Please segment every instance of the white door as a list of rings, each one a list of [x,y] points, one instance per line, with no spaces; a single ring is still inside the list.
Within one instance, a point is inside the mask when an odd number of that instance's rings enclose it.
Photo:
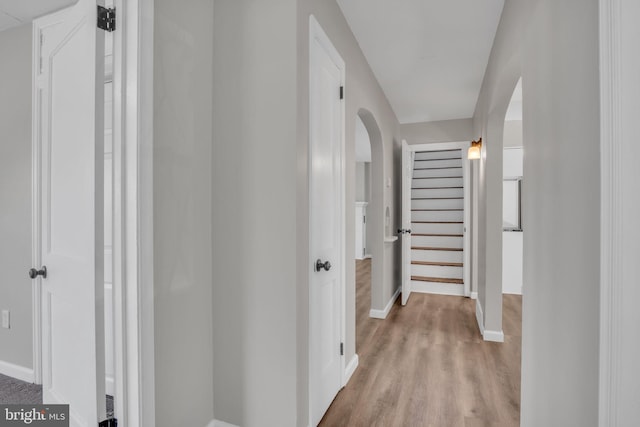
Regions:
[[[77,5],[34,21],[35,122],[38,183],[40,188],[40,232],[36,234],[40,249],[36,257],[47,270],[47,277],[42,279],[42,361],[43,399],[45,403],[70,404],[70,426],[94,426],[105,417],[104,329],[103,218],[103,152],[104,34],[96,28],[97,11],[96,0],[79,0]]]
[[[407,142],[403,139],[402,144],[402,219],[402,227],[399,231],[401,242],[401,273],[402,287],[401,291],[402,297],[401,299],[402,305],[406,305],[411,293],[411,188],[412,184],[413,152],[410,150]]]
[[[310,54],[310,142],[309,148],[310,186],[310,296],[310,413],[312,425],[317,425],[341,387],[343,362],[341,352],[342,309],[344,240],[343,177],[343,112],[340,91],[344,66],[317,23],[313,22],[311,29]]]

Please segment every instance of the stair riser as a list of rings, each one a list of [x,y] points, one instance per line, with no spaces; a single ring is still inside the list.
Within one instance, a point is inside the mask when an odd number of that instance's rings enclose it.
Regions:
[[[464,197],[464,192],[462,188],[442,188],[440,189],[412,189],[411,196],[413,198],[426,198],[459,197]]]
[[[463,234],[463,224],[428,224],[414,223],[410,226],[413,233],[424,234]]]
[[[463,267],[435,266],[431,266],[419,265],[411,264],[411,276],[435,277],[439,278],[462,279],[463,277]]]
[[[460,167],[462,163],[460,159],[456,159],[452,160],[440,160],[422,161],[418,160],[414,161],[414,169],[424,169],[439,168],[456,167]]]
[[[411,205],[412,209],[463,209],[464,204],[462,199],[416,199],[411,201]]]
[[[411,217],[412,221],[463,221],[463,211],[411,211]]]
[[[461,150],[455,150],[453,151],[447,150],[445,151],[434,151],[416,152],[414,159],[417,160],[427,160],[440,159],[447,158],[445,159],[454,158],[461,158],[462,154]]]
[[[431,178],[427,179],[412,179],[412,188],[428,188],[451,187],[459,187],[463,186],[463,178]]]
[[[439,262],[458,263],[463,263],[463,251],[434,251],[416,250],[412,250],[412,260],[417,261]]]
[[[447,169],[420,170],[414,170],[413,175],[414,178],[429,177],[455,177],[462,176],[462,168],[449,168]]]
[[[418,236],[412,235],[411,240],[411,246],[424,247],[452,248],[462,248],[463,242],[463,237],[453,237],[431,236]]]

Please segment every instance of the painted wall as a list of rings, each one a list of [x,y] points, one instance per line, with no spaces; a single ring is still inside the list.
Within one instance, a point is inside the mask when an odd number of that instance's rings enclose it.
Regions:
[[[33,366],[32,353],[32,287],[27,272],[31,265],[31,84],[31,24],[0,32],[0,84],[0,267],[0,310],[10,310],[11,318],[11,329],[0,329],[0,373],[8,373],[4,369],[4,362],[31,370]]]
[[[524,231],[503,231],[502,274],[502,292],[510,294],[522,294],[523,278],[523,245]],[[514,147],[506,148],[507,145],[513,145],[514,143],[507,132],[507,124],[513,123],[507,120],[505,127],[504,143],[505,147],[503,159],[503,176],[506,178],[523,177],[523,152],[522,147]],[[508,205],[512,206],[517,203],[517,198],[508,199],[509,194],[503,194],[503,206]],[[520,127],[521,128],[522,121],[519,121]]]
[[[503,142],[504,148],[515,147],[523,147],[523,124],[522,120],[508,120],[504,122],[504,133]]]
[[[428,122],[405,124],[400,124],[400,129],[402,136],[410,144],[418,144],[442,142],[448,142],[469,141],[477,139],[473,133],[473,119],[462,119]]]
[[[599,130],[598,31],[598,0],[570,0],[559,2],[552,0],[507,0],[490,59],[474,119],[475,130],[483,135],[485,142],[478,187],[487,199],[479,211],[480,247],[486,256],[479,267],[481,301],[486,315],[485,324],[500,326],[501,309],[500,256],[502,252],[499,226],[493,220],[501,217],[501,173],[504,114],[518,78],[522,75],[524,100],[524,158],[523,225],[528,235],[524,243],[524,282],[536,286],[525,286],[523,298],[523,323],[521,425],[527,427],[546,425],[569,425],[594,426],[598,424],[599,236]]]
[[[212,21],[213,17],[212,2],[207,0],[190,0],[182,2],[155,0],[154,34],[154,201],[155,393],[156,425],[160,427],[181,425],[204,426],[213,418],[212,280],[211,182],[212,98]]]
[[[306,228],[296,221],[297,169],[307,167],[297,159],[296,123],[298,119],[296,108],[296,0],[276,0],[265,2],[242,0],[214,0],[213,135],[213,255],[214,359],[214,411],[217,419],[244,427],[276,425],[292,426],[297,424],[295,402],[307,379],[297,376],[296,346],[308,344],[307,333],[299,335],[297,318],[308,316],[308,307],[297,307],[297,295],[308,283],[296,280],[296,269],[308,266],[308,259],[297,267],[297,253],[306,249],[298,240],[300,235],[307,235]]]

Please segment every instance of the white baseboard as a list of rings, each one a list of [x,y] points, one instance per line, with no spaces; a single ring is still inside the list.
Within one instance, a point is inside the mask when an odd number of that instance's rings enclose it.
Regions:
[[[484,341],[499,342],[504,342],[504,335],[503,331],[499,331],[485,330],[483,336]]]
[[[504,342],[504,335],[503,331],[485,330],[484,325],[484,317],[482,308],[479,300],[476,298],[476,317],[479,328],[484,341],[499,342]]]
[[[348,364],[345,369],[345,377],[344,375],[345,380],[343,386],[346,386],[358,366],[359,362],[359,356],[355,353],[351,360]]]
[[[379,310],[371,309],[370,312],[370,317],[378,319],[386,319],[387,316],[396,300],[399,296],[401,291],[401,287],[399,286],[383,310]]]
[[[221,421],[215,419],[208,423],[206,427],[239,427],[232,424]]]
[[[471,299],[476,300],[478,299],[478,293],[476,292],[471,292],[470,297]]]
[[[30,383],[34,383],[35,379],[33,369],[28,368],[13,364],[8,362],[0,361],[0,374],[2,374],[16,379]]]
[[[464,296],[464,285],[459,284],[439,283],[416,281],[411,281],[411,292],[445,295],[458,296]]]
[[[110,396],[115,396],[115,382],[114,377],[110,376],[106,376],[105,382],[105,386],[106,394]]]
[[[366,254],[364,257],[364,259],[371,259],[372,257],[372,255],[370,254]]]
[[[481,335],[484,336],[484,322],[483,311],[479,300],[476,297],[476,316],[477,324],[478,324]]]

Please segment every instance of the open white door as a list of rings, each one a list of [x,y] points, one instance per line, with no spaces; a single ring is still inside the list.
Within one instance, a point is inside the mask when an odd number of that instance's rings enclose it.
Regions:
[[[399,231],[401,242],[402,283],[401,298],[402,305],[406,305],[411,293],[411,189],[412,181],[413,153],[405,139],[402,142],[402,212],[401,216],[402,222],[402,227]]]
[[[34,23],[34,147],[37,196],[35,210],[40,215],[39,228],[36,233],[36,261],[47,269],[46,277],[40,276],[42,292],[42,363],[43,402],[54,404],[70,404],[70,426],[94,426],[105,417],[104,329],[103,218],[103,152],[104,34],[97,27],[97,5],[95,0],[80,0],[74,6],[38,19]]]

